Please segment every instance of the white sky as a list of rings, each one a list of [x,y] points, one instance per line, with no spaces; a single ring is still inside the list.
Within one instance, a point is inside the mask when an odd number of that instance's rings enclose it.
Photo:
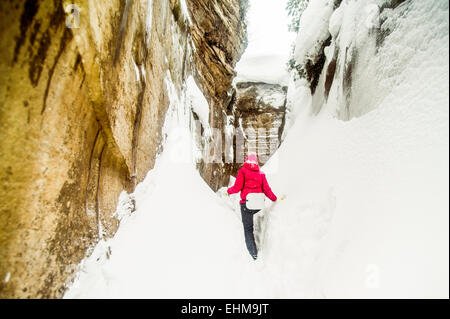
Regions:
[[[288,31],[289,18],[285,9],[287,0],[250,0],[250,8],[247,14],[248,24],[248,38],[249,44],[247,49],[244,53],[236,68],[238,73],[237,81],[262,81],[272,83],[280,83],[287,84],[288,76],[286,70],[286,64],[289,58],[292,43],[295,41],[296,34]]]

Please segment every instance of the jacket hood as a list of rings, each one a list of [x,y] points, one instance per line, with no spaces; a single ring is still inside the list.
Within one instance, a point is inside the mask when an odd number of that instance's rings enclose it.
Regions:
[[[257,171],[261,168],[259,168],[257,155],[253,154],[249,154],[251,155],[248,155],[245,162],[243,166],[244,167],[251,170]]]

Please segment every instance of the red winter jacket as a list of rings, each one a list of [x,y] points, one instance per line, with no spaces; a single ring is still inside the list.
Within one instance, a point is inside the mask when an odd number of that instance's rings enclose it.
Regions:
[[[249,155],[246,161],[243,166],[239,171],[234,185],[227,189],[228,194],[234,194],[240,192],[241,199],[240,203],[244,203],[248,193],[264,193],[270,200],[274,201],[278,200],[276,196],[272,191],[267,181],[264,173],[260,171],[259,165],[257,163],[257,159],[256,155]]]

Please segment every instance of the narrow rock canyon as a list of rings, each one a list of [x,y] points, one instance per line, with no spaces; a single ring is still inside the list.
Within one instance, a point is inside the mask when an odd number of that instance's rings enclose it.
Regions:
[[[153,166],[163,147],[162,127],[169,104],[168,89],[165,79],[170,78],[179,92],[188,77],[192,77],[208,102],[209,114],[206,125],[219,131],[223,137],[230,122],[239,130],[257,125],[268,129],[262,147],[272,152],[278,144],[284,121],[285,89],[262,84],[240,83],[234,88],[235,65],[245,49],[247,40],[245,18],[248,3],[242,0],[133,0],[96,1],[80,0],[73,4],[68,1],[20,0],[0,2],[0,39],[1,57],[0,68],[0,176],[2,183],[0,198],[0,278],[9,278],[0,282],[0,297],[61,297],[76,264],[87,255],[99,239],[114,236],[119,224],[115,211],[121,191],[131,192]],[[235,174],[238,164],[234,158],[232,163],[198,163],[198,171],[214,191],[228,184],[230,174]],[[207,152],[212,143],[205,143],[202,151]]]

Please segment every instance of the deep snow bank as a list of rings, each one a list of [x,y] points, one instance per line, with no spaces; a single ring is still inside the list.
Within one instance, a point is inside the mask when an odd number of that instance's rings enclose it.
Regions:
[[[295,121],[270,168],[275,189],[285,189],[289,198],[275,209],[269,226],[270,244],[283,250],[271,249],[269,259],[283,258],[286,263],[291,265],[291,276],[305,276],[309,279],[303,284],[308,296],[323,297],[448,297],[448,184],[449,145],[448,134],[448,87],[449,29],[447,1],[408,1],[395,10],[385,10],[384,24],[390,26],[390,32],[383,40],[383,44],[376,48],[372,32],[363,27],[376,1],[344,1],[332,20],[318,19],[310,27],[317,31],[320,23],[330,27],[333,40],[325,52],[329,52],[315,95],[311,97],[306,81],[292,82],[288,92],[289,124]],[[354,45],[357,57],[338,55],[336,72],[328,97],[324,88],[328,64],[334,59],[333,52],[343,52]],[[297,57],[300,62],[316,49],[305,26],[297,40]],[[345,69],[353,58],[353,65],[350,97],[344,92]],[[320,4],[316,3],[312,9],[305,11],[303,19],[313,21],[307,14],[313,14]],[[345,122],[338,119],[361,116]],[[298,268],[302,263],[307,268]],[[320,39],[325,37],[319,31]]]

